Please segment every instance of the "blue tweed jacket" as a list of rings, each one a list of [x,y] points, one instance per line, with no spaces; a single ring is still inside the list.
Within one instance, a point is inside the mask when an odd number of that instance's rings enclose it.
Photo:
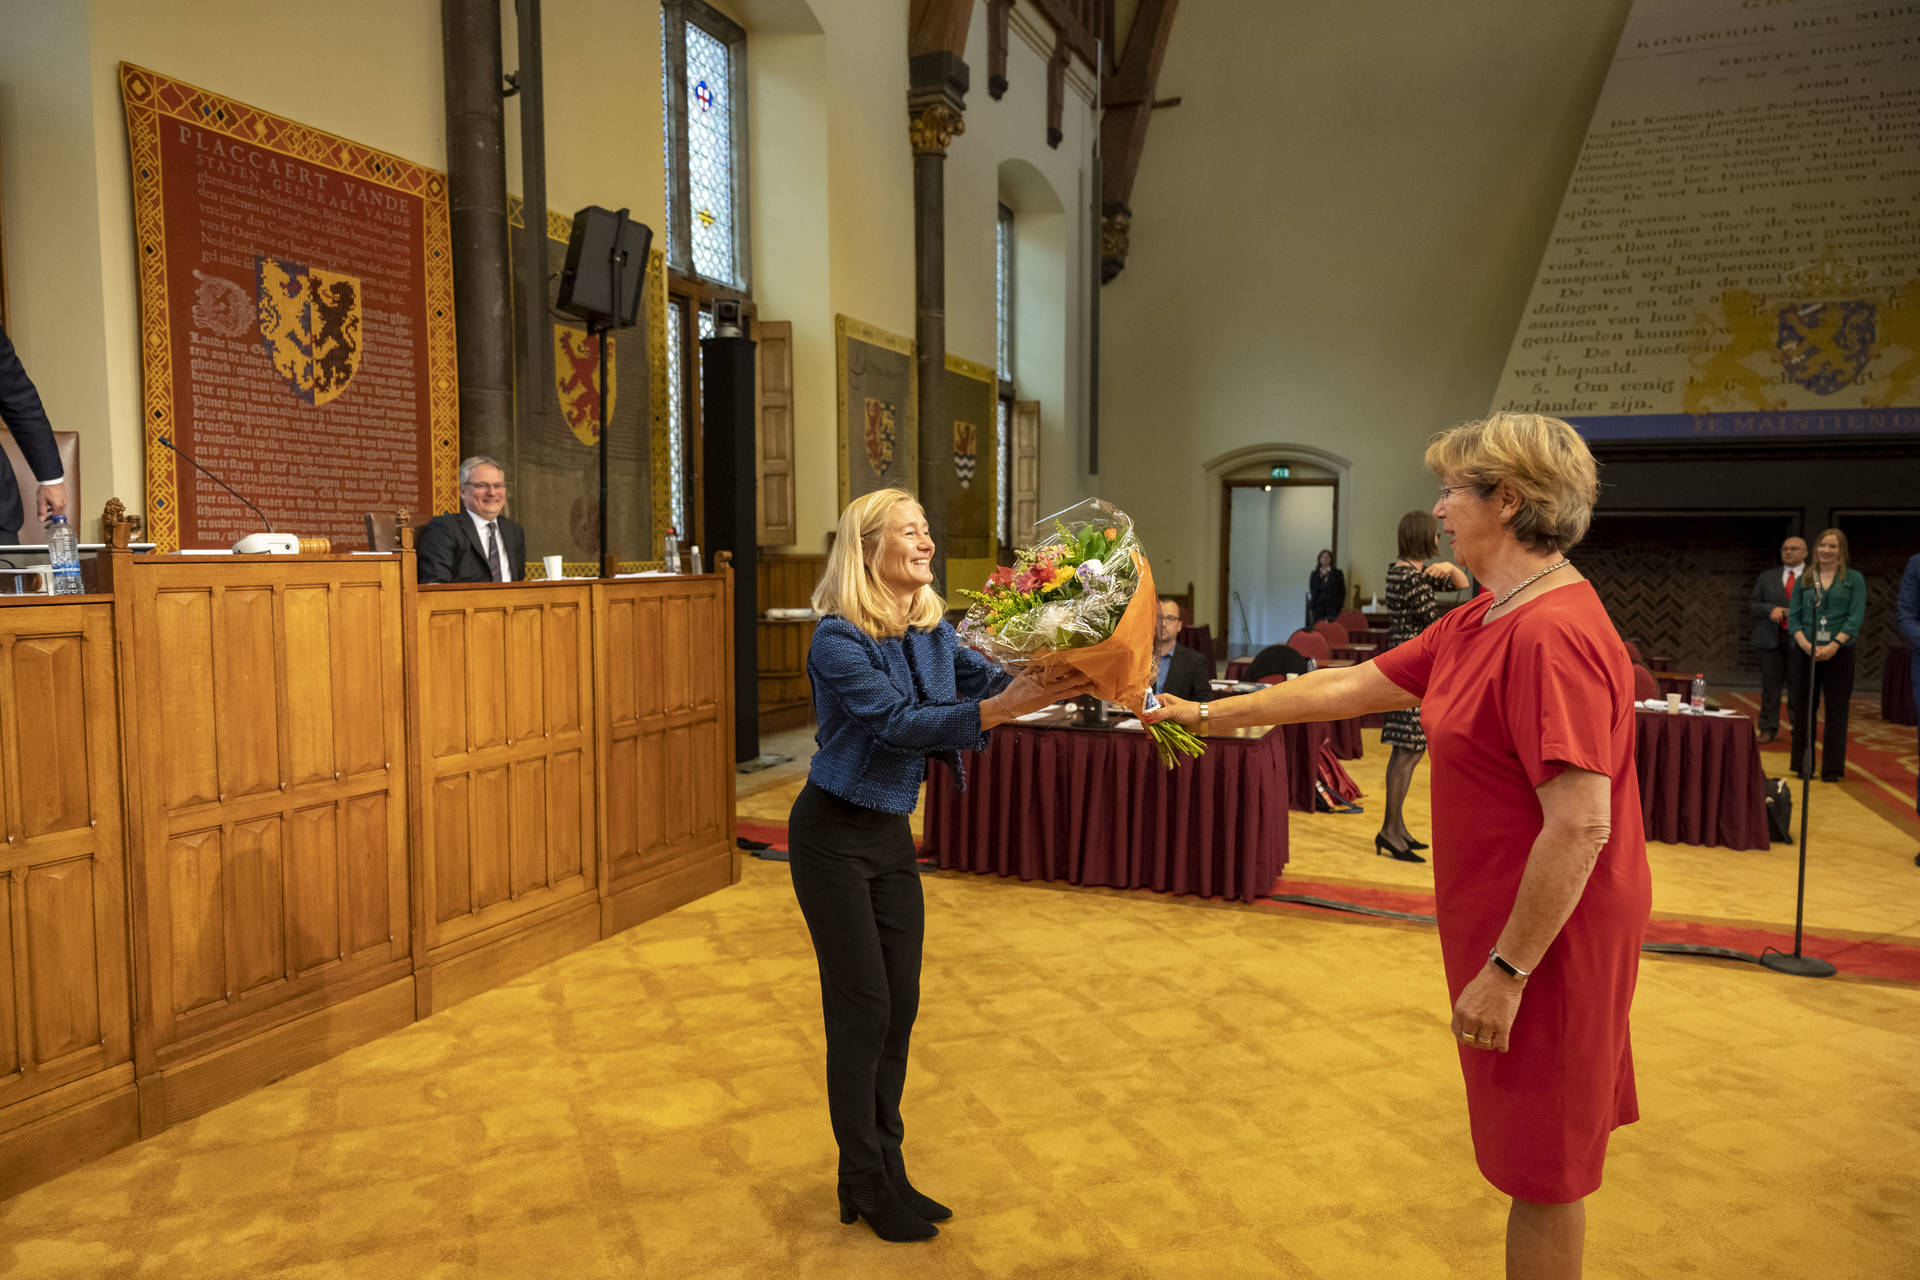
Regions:
[[[816,786],[860,807],[899,814],[913,811],[930,755],[955,769],[957,785],[965,786],[958,750],[986,748],[989,736],[980,726],[979,702],[1000,692],[1013,679],[975,651],[962,647],[953,628],[944,621],[931,631],[909,631],[905,636],[876,640],[842,617],[830,616],[818,623],[807,658],[819,731],[808,777]]]

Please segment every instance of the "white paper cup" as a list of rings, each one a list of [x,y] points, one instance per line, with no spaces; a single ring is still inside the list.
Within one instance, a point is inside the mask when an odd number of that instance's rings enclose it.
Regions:
[[[1681,709],[1681,695],[1677,692],[1671,692],[1666,695],[1667,709],[1668,713],[1679,713]]]
[[[547,555],[542,557],[546,579],[555,580],[563,578],[563,557],[559,555]]]

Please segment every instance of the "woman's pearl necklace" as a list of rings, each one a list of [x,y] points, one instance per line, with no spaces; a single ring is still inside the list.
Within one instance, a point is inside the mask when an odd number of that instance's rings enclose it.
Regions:
[[[1564,559],[1546,567],[1533,574],[1499,597],[1487,612],[1491,613],[1501,607],[1527,586],[1548,574],[1570,565],[1570,560]]]

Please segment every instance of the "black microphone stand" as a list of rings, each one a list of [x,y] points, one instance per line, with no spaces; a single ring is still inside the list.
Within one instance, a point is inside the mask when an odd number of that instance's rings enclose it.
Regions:
[[[1810,651],[1807,695],[1801,714],[1804,723],[1796,723],[1806,735],[1806,747],[1803,760],[1799,760],[1802,788],[1794,949],[1789,955],[1768,947],[1760,955],[1759,962],[1769,969],[1798,976],[1819,977],[1833,976],[1837,971],[1836,966],[1826,960],[1802,955],[1802,945],[1807,852],[1808,813],[1816,756],[1816,727],[1818,720],[1814,703],[1819,661]],[[1829,704],[1828,715],[1833,713]],[[1789,643],[1795,643],[1789,635]]]
[[[274,532],[271,521],[265,516],[264,512],[217,475],[177,446],[167,435],[156,436],[157,442],[185,460],[233,496],[261,519],[266,526],[267,532]]]

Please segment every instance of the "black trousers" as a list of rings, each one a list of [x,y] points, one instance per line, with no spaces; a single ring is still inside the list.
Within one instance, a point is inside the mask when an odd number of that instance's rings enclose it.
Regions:
[[[924,901],[908,817],[864,809],[807,783],[789,815],[790,866],[794,891],[811,935],[818,963],[827,1046],[827,1089],[831,1125],[839,1150],[839,1177],[844,1182],[866,1181],[904,1168],[901,1155],[904,1128],[900,1110],[912,1027],[917,1014],[924,931]]]
[[[1777,734],[1779,726],[1780,701],[1786,675],[1789,648],[1797,652],[1797,646],[1789,638],[1773,649],[1757,649],[1761,678],[1761,692],[1756,727],[1761,735]]]
[[[1808,737],[1823,696],[1827,704],[1819,766],[1821,776],[1832,781],[1844,775],[1850,703],[1854,682],[1856,648],[1851,644],[1841,647],[1831,659],[1817,663],[1795,643],[1789,649],[1787,674],[1789,703],[1792,722],[1792,766],[1796,772],[1805,772]],[[1813,667],[1812,702],[1809,706],[1809,664]]]

